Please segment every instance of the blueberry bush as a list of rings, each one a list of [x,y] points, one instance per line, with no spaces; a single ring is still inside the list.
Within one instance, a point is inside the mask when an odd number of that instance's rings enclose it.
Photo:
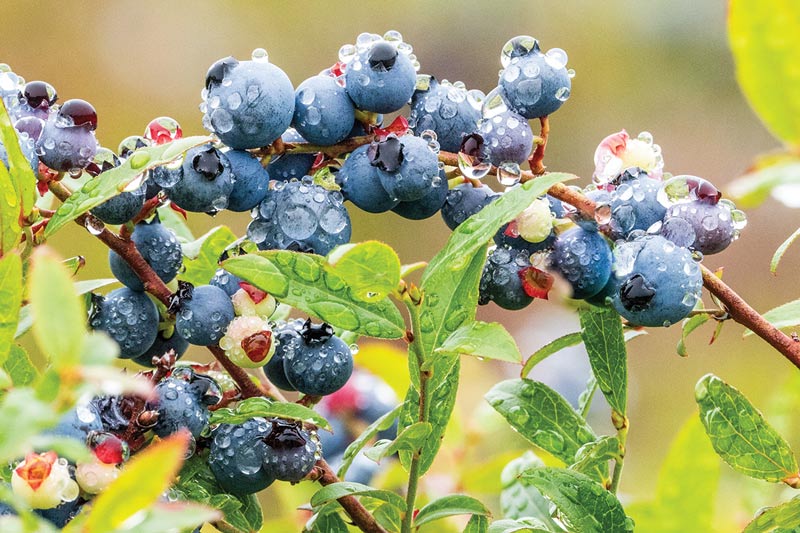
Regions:
[[[693,175],[672,175],[652,134],[610,133],[597,147],[591,181],[544,166],[551,116],[571,98],[574,75],[565,52],[524,35],[511,38],[501,47],[498,85],[486,93],[424,73],[415,53],[398,31],[363,33],[340,49],[331,67],[296,86],[261,48],[248,59],[226,57],[209,66],[200,106],[207,135],[185,136],[177,120],[159,116],[113,151],[97,144],[98,116],[92,104],[76,98],[61,102],[51,83],[23,80],[24,65],[0,65],[0,453],[0,532],[195,532],[307,531],[312,533],[531,532],[722,531],[713,514],[721,459],[738,474],[790,489],[800,488],[798,460],[779,430],[789,415],[777,408],[773,426],[737,388],[711,373],[698,379],[695,394],[699,417],[689,421],[675,438],[649,501],[630,501],[619,493],[629,431],[627,342],[653,328],[672,327],[684,356],[688,335],[704,324],[739,323],[800,369],[800,343],[791,330],[800,324],[798,300],[760,315],[701,261],[733,244],[747,223],[744,213],[708,180]],[[728,19],[731,45],[742,90],[766,125],[787,147],[732,184],[730,197],[754,207],[775,190],[795,191],[799,132],[793,46],[800,9],[777,0],[753,4],[732,0]],[[524,455],[498,456],[485,478],[432,492],[421,482],[449,442],[462,356],[519,366],[519,377],[496,383],[484,399],[531,447]],[[426,263],[404,264],[389,244],[373,240],[353,243],[349,208],[418,220],[440,215],[452,233],[443,248]],[[479,304],[518,311],[547,298],[576,312],[581,330],[558,338],[525,358],[504,325],[475,319]],[[576,406],[554,389],[527,377],[537,363],[581,343],[593,373]],[[83,257],[59,258],[47,244],[68,224],[80,224],[108,249],[109,278],[79,280]],[[405,397],[355,357],[361,337],[395,341],[407,346],[407,367],[398,367]],[[799,530],[800,499],[782,495],[782,504],[748,513],[748,533]],[[275,520],[256,495],[281,483],[310,487],[297,522]],[[185,219],[224,210],[251,215],[245,236],[222,225],[195,239]],[[612,429],[603,434],[586,420],[597,391],[605,398]],[[499,494],[499,511],[466,488],[484,484]],[[181,359],[192,345],[208,349],[210,364]],[[799,229],[775,253],[772,270],[799,234]],[[20,344],[29,334],[39,353],[32,358]]]

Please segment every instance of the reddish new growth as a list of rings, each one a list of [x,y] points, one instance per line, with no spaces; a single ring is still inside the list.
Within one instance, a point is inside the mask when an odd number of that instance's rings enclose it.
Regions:
[[[554,280],[553,276],[544,271],[531,266],[523,269],[518,273],[522,282],[523,288],[527,295],[534,298],[547,299],[549,291],[552,287]]]
[[[244,281],[240,281],[238,285],[243,290],[248,294],[253,303],[257,304],[264,300],[269,294],[263,291]]]
[[[272,331],[262,331],[253,334],[245,338],[241,342],[241,346],[248,358],[255,363],[263,361],[270,353],[272,345]]]
[[[55,452],[50,451],[41,454],[33,453],[26,455],[25,461],[15,469],[16,474],[28,484],[33,491],[37,490],[48,477],[54,464],[58,458]]]

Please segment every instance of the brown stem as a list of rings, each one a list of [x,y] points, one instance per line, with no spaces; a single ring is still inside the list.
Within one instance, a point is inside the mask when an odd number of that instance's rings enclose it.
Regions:
[[[238,366],[230,360],[222,349],[216,345],[212,345],[207,347],[214,356],[237,384],[244,398],[248,398],[264,396],[265,392],[252,380],[247,372],[242,368]]]
[[[309,143],[285,143],[280,139],[269,146],[253,150],[252,153],[262,159],[268,156],[273,156],[285,154],[323,153],[329,157],[334,158],[350,152],[363,145],[372,142],[375,138],[374,134],[349,138],[335,145],[327,146],[316,145]]]
[[[533,174],[538,176],[544,174],[546,168],[543,163],[550,128],[548,115],[539,119],[541,127],[540,132],[540,142],[537,143],[534,151],[529,160],[530,169]]]
[[[339,502],[356,525],[365,533],[388,533],[363,506],[354,496],[345,496],[337,500]],[[326,486],[340,481],[332,469],[324,459],[320,459],[315,466],[315,470],[309,478],[318,481],[321,485]]]

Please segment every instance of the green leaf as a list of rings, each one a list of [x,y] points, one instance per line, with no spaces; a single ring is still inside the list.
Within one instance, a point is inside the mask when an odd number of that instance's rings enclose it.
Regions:
[[[520,377],[525,377],[529,374],[533,367],[548,357],[564,349],[581,344],[583,340],[580,332],[576,332],[564,335],[552,341],[541,348],[531,355],[525,363],[520,373]]]
[[[245,280],[284,303],[309,314],[334,326],[366,336],[391,339],[404,337],[405,325],[399,310],[387,299],[376,302],[363,302],[352,298],[347,280],[325,268],[326,262],[322,256],[280,250],[279,249],[233,257],[225,261],[222,266],[231,273]]]
[[[473,321],[464,325],[452,333],[439,348],[434,349],[434,353],[441,353],[462,354],[520,364],[522,356],[513,338],[501,324],[495,322],[489,323],[478,321]]]
[[[743,394],[714,375],[708,374],[699,381],[696,387],[696,400],[700,409],[700,418],[715,450],[720,457],[734,469],[748,476],[772,482],[786,481],[788,483],[796,482],[798,477],[798,465],[795,457],[786,441],[766,422],[763,416],[747,399]]]
[[[15,216],[21,214],[26,217],[30,214],[35,203],[36,197],[36,187],[37,179],[29,162],[23,154],[17,138],[17,133],[7,112],[4,102],[0,102],[0,144],[4,145],[9,161],[8,171],[19,201],[7,205],[16,206]],[[0,175],[4,172],[0,168]],[[0,176],[0,183],[4,180]]]
[[[784,142],[795,146],[800,144],[800,91],[794,73],[796,62],[795,52],[800,46],[800,6],[791,0],[765,0],[755,3],[744,0],[731,0],[728,9],[728,26],[730,46],[735,60],[737,80],[749,103],[773,134]]]
[[[12,250],[19,244],[22,231],[20,224],[20,204],[10,174],[0,160],[0,257]]]
[[[523,475],[527,481],[537,488],[553,502],[574,530],[583,533],[619,533],[633,531],[633,524],[626,516],[621,504],[613,494],[583,474],[565,469],[545,467],[526,471]]]
[[[310,503],[314,509],[318,509],[326,504],[345,496],[365,496],[383,501],[392,505],[401,511],[405,511],[406,507],[405,499],[393,492],[385,490],[379,490],[359,483],[349,482],[338,482],[326,486],[315,493],[312,497]]]
[[[141,522],[137,521],[133,528],[123,527],[116,532],[173,533],[177,531],[192,531],[199,524],[220,520],[223,514],[217,510],[201,505],[183,502],[166,502],[156,504],[146,512],[145,517]]]
[[[756,207],[765,201],[773,190],[784,185],[794,185],[800,183],[800,162],[793,160],[783,161],[755,170],[738,178],[728,185],[727,192],[737,203],[740,208],[752,208]]]
[[[192,242],[182,245],[184,257],[184,271],[177,277],[196,286],[208,284],[218,268],[220,256],[227,246],[236,240],[236,236],[227,226],[219,226],[210,230],[204,235]]]
[[[597,440],[591,429],[562,396],[542,383],[526,379],[512,379],[496,384],[484,397],[492,407],[499,412],[520,435],[535,445],[547,451],[567,464],[573,463],[578,450],[582,445]]]
[[[431,432],[431,427],[430,423],[424,422],[418,422],[405,428],[399,433],[395,439],[379,441],[371,448],[365,451],[364,455],[375,462],[379,463],[381,459],[392,455],[400,451],[407,451],[414,452],[420,449]]]
[[[482,515],[473,515],[470,519],[462,533],[487,533],[489,525],[489,520],[486,516]]]
[[[744,529],[743,533],[766,533],[778,530],[783,531],[787,530],[791,531],[795,531],[800,524],[800,496],[797,496],[792,499],[779,505],[761,510],[757,516]]]
[[[196,146],[209,142],[210,138],[203,136],[194,136],[176,140],[168,143],[140,148],[135,151],[119,166],[104,172],[99,176],[86,183],[83,187],[71,195],[58,209],[49,222],[44,233],[44,237],[48,238],[65,225],[102,203],[124,191],[130,184],[147,171],[158,166],[166,164],[176,159],[188,150]]]
[[[124,467],[118,478],[95,499],[85,528],[87,533],[105,533],[120,528],[130,517],[154,504],[168,487],[178,471],[186,453],[190,436],[188,432],[184,431],[166,438],[155,444],[150,445],[131,459]]]
[[[714,508],[720,473],[720,462],[710,445],[698,418],[692,417],[683,426],[673,441],[659,472],[655,500],[632,506],[628,509],[639,530],[655,533],[670,533],[678,531],[714,531]]]
[[[707,314],[698,314],[683,321],[681,329],[681,337],[676,348],[677,353],[682,357],[686,357],[689,355],[686,346],[686,341],[689,335],[695,330],[707,322],[711,319],[711,315]]]
[[[591,366],[599,387],[613,411],[622,417],[626,417],[627,391],[627,355],[620,316],[612,307],[592,307],[579,311],[582,330],[581,334],[588,354]]]
[[[347,280],[352,296],[360,301],[369,302],[378,301],[388,296],[392,291],[396,289],[400,281],[401,263],[396,253],[390,246],[378,241],[367,241],[360,243],[337,246],[327,257],[327,269],[333,272],[343,279]]]
[[[779,329],[794,327],[800,325],[800,298],[779,306],[770,310],[762,315],[770,324]],[[753,334],[752,330],[747,329],[742,336],[746,337]]]
[[[550,530],[558,530],[558,527],[551,514],[550,503],[539,490],[527,482],[526,478],[520,474],[531,469],[545,467],[543,461],[531,451],[526,451],[522,456],[509,462],[503,470],[501,478],[503,488],[500,494],[500,502],[503,515],[508,518],[519,519],[526,517],[532,517],[544,524]]]
[[[620,444],[617,437],[607,436],[603,436],[595,441],[585,444],[577,451],[575,461],[568,467],[572,470],[585,474],[605,486],[610,486],[610,479],[608,476],[608,461],[613,460],[617,460],[621,457],[620,450]]]
[[[315,518],[311,531],[314,533],[348,533],[348,528],[342,517],[334,513],[324,513],[326,514],[321,514]]]
[[[512,520],[506,519],[493,522],[489,528],[487,533],[540,533],[563,532],[563,529],[556,527],[558,526],[548,527],[537,519],[528,517]]]
[[[275,402],[262,397],[253,397],[241,401],[233,408],[222,408],[211,412],[209,423],[214,424],[222,423],[233,424],[240,424],[254,417],[273,418],[280,418],[288,420],[294,420],[313,425],[321,429],[330,430],[331,428],[327,420],[315,411],[300,404],[283,402]]]
[[[8,357],[17,328],[20,307],[22,300],[22,260],[17,254],[8,254],[0,257],[0,366],[4,365]]]
[[[427,262],[421,261],[413,263],[402,265],[400,275],[403,280],[412,273],[425,268],[428,264]]]
[[[381,431],[389,429],[393,424],[403,406],[399,405],[370,424],[346,449],[343,455],[342,463],[338,470],[337,475],[340,479],[344,478],[353,461],[361,450]]]
[[[800,235],[800,227],[795,232],[784,241],[778,248],[774,254],[770,264],[770,270],[772,274],[776,274],[777,268],[780,261],[787,250]]]
[[[180,214],[169,206],[162,206],[157,209],[157,214],[162,225],[174,231],[176,235],[181,242],[190,242],[195,240],[194,236],[189,227],[185,218]]]
[[[377,522],[389,531],[395,532],[400,531],[401,528],[402,516],[399,510],[395,507],[388,503],[378,506],[372,513]]]
[[[54,426],[58,420],[59,415],[53,408],[51,404],[38,399],[32,388],[13,388],[5,394],[0,402],[0,463],[16,460],[30,450],[30,442],[33,437],[46,428]]]
[[[34,316],[33,330],[37,344],[56,368],[68,367],[78,363],[83,352],[84,338],[86,331],[86,312],[82,302],[76,293],[69,273],[61,262],[45,248],[40,248],[34,253],[32,271],[29,276],[29,295]]]
[[[451,516],[464,515],[464,514],[477,515],[490,517],[491,513],[487,507],[478,500],[470,496],[458,494],[453,494],[438,499],[431,502],[420,509],[414,520],[414,526],[419,527],[425,524]]]

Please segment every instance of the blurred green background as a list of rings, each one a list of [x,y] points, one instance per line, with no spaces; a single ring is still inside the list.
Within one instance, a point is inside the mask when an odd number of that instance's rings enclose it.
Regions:
[[[140,134],[149,120],[162,114],[178,118],[186,135],[203,133],[198,106],[205,73],[210,63],[224,56],[248,57],[252,48],[266,47],[273,62],[285,70],[295,85],[336,62],[338,49],[364,31],[380,33],[396,28],[412,44],[424,71],[487,92],[496,85],[500,48],[512,35],[529,34],[538,38],[544,48],[561,47],[569,53],[569,67],[576,70],[571,99],[552,119],[546,162],[549,169],[569,171],[590,178],[595,147],[604,136],[624,128],[634,135],[643,130],[651,131],[663,150],[667,172],[703,175],[725,190],[725,184],[743,172],[757,154],[778,145],[753,114],[738,90],[725,36],[725,3],[679,0],[440,2],[406,0],[402,2],[192,2],[118,1],[46,2],[4,0],[0,59],[28,80],[45,79],[55,86],[62,100],[77,97],[93,102],[99,112],[98,140],[112,149],[127,135]],[[730,322],[715,345],[707,346],[712,326],[706,326],[689,340],[689,359],[675,355],[680,329],[654,330],[630,343],[631,419],[628,454],[621,490],[623,502],[652,496],[657,469],[675,432],[688,417],[695,416],[694,384],[705,373],[714,372],[741,389],[768,414],[768,395],[796,369],[756,338],[741,339],[742,328]],[[749,214],[749,225],[732,249],[704,261],[709,268],[726,267],[724,279],[761,312],[798,296],[796,277],[800,254],[790,252],[774,278],[767,269],[772,252],[797,225],[797,214],[771,200]],[[481,398],[494,382],[517,374],[515,366],[465,361],[458,423],[475,434],[454,431],[455,439],[473,439],[478,463],[525,445],[518,438],[485,436],[503,426]],[[392,214],[372,216],[353,210],[353,240],[382,239],[395,247],[404,263],[430,259],[449,234],[439,217],[423,222],[408,222]],[[524,355],[562,334],[578,330],[576,315],[557,303],[540,301],[525,311],[511,314],[492,306],[479,310],[480,319],[502,321],[516,337]],[[589,375],[585,355],[580,349],[558,353],[532,374],[575,398]],[[53,244],[66,256],[81,254],[88,259],[82,278],[109,276],[104,248],[78,227],[65,229]],[[741,477],[722,467],[731,490],[722,508],[733,521],[746,520],[757,508],[751,500],[739,505]],[[190,221],[196,236],[221,223],[243,235],[249,216],[221,214],[215,218],[195,214]],[[429,491],[453,489],[447,461],[459,458],[444,456],[438,470],[428,477]],[[598,400],[591,419],[598,431],[609,430],[608,413]],[[292,507],[303,499],[291,492]],[[375,350],[362,350],[361,359]],[[796,431],[791,443],[800,444]]]

